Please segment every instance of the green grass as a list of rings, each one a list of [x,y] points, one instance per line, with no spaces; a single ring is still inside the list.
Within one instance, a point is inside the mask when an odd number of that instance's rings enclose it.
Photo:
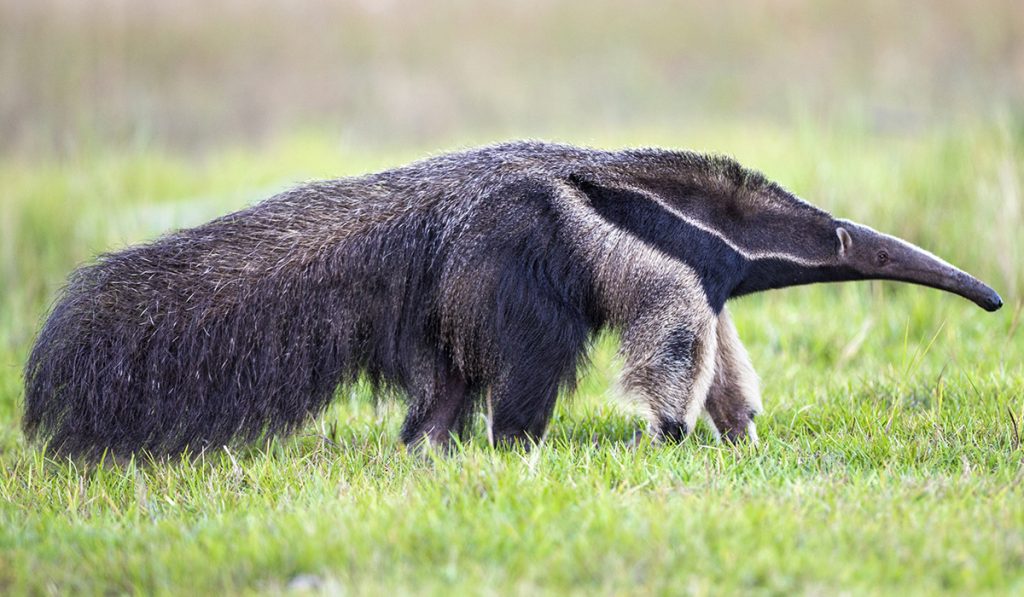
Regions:
[[[652,593],[747,591],[770,593],[1007,593],[1024,591],[1024,454],[1020,429],[1024,415],[1024,343],[1021,330],[1024,124],[1012,121],[902,137],[868,134],[862,128],[714,126],[672,135],[663,130],[575,140],[599,145],[656,144],[725,151],[833,212],[908,238],[981,276],[1002,291],[1008,306],[993,316],[956,297],[921,288],[871,283],[793,289],[743,299],[730,307],[763,381],[765,406],[758,447],[718,445],[704,428],[680,446],[628,444],[639,419],[612,397],[614,337],[600,338],[577,397],[562,401],[545,443],[531,453],[490,450],[480,421],[472,441],[448,457],[408,455],[396,440],[403,409],[391,401],[375,406],[364,391],[342,396],[328,413],[297,436],[240,451],[211,453],[192,461],[94,466],[46,459],[18,430],[21,395],[20,368],[40,319],[69,270],[92,255],[245,205],[297,180],[362,172],[403,162],[421,152],[369,156],[311,134],[256,151],[226,151],[189,159],[140,148],[56,162],[6,160],[0,167],[5,192],[0,198],[0,585],[0,592],[282,592],[304,585],[327,592]]]

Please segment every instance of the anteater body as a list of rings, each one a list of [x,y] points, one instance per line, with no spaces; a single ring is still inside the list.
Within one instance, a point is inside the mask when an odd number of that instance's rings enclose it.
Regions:
[[[42,329],[26,367],[26,430],[60,452],[89,456],[198,450],[294,429],[325,408],[340,388],[364,375],[378,388],[392,387],[408,398],[409,412],[401,433],[404,441],[442,443],[465,428],[474,409],[489,399],[493,437],[503,442],[536,439],[544,432],[560,389],[571,389],[590,338],[605,327],[621,332],[624,388],[647,408],[655,434],[666,439],[684,437],[702,413],[730,440],[754,435],[753,417],[760,409],[757,379],[724,307],[729,297],[802,283],[883,277],[943,287],[995,309],[998,296],[979,282],[907,243],[832,217],[727,158],[663,150],[602,151],[524,141],[436,157],[377,174],[302,185],[242,211],[105,256],[75,272]],[[927,259],[936,275],[912,278],[890,265],[908,259]]]

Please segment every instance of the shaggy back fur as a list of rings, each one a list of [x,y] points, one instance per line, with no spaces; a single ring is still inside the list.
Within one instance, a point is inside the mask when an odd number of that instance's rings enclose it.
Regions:
[[[291,430],[324,409],[339,388],[365,373],[374,384],[394,387],[410,398],[410,419],[427,412],[438,387],[458,382],[477,404],[487,388],[509,380],[510,371],[555,370],[554,379],[519,376],[523,399],[516,407],[523,426],[546,417],[552,405],[529,398],[550,394],[551,384],[571,385],[589,334],[614,322],[631,289],[599,283],[629,264],[616,264],[612,248],[620,239],[607,224],[655,248],[697,262],[681,240],[692,228],[675,210],[706,222],[725,214],[770,213],[805,213],[812,218],[828,217],[727,159],[658,150],[606,152],[537,143],[515,143],[437,157],[383,173],[305,185],[210,223],[104,256],[75,272],[44,326],[27,363],[25,430],[61,452],[82,455],[182,452]],[[708,286],[709,300],[719,308],[739,281],[731,278]],[[738,255],[733,278],[743,274],[742,247],[721,249]],[[464,424],[469,407],[459,407],[458,420]]]

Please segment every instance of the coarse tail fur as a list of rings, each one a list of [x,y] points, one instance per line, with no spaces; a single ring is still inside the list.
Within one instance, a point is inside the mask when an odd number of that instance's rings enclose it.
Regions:
[[[991,311],[1001,306],[999,296],[985,284],[905,241],[833,217],[729,158],[655,149],[604,151],[535,142],[517,142],[443,155],[377,174],[305,184],[231,215],[106,255],[74,272],[37,338],[25,369],[25,431],[59,453],[87,456],[196,451],[294,429],[323,410],[342,387],[364,376],[377,388],[396,388],[410,404],[402,440],[442,444],[465,429],[472,413],[487,399],[493,437],[502,442],[531,441],[543,435],[560,389],[571,389],[590,337],[605,327],[622,333],[623,388],[649,412],[653,433],[666,440],[684,437],[703,414],[726,439],[757,438],[752,419],[761,408],[756,376],[726,310],[727,299],[757,291],[816,282],[889,278],[954,292]]]

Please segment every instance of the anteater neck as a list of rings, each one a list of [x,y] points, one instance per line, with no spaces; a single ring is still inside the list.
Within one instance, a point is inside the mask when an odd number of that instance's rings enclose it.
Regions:
[[[752,260],[748,262],[744,278],[733,290],[729,297],[737,297],[761,291],[815,283],[857,280],[864,278],[851,268],[829,264],[813,265],[787,260],[783,257],[773,257]]]

